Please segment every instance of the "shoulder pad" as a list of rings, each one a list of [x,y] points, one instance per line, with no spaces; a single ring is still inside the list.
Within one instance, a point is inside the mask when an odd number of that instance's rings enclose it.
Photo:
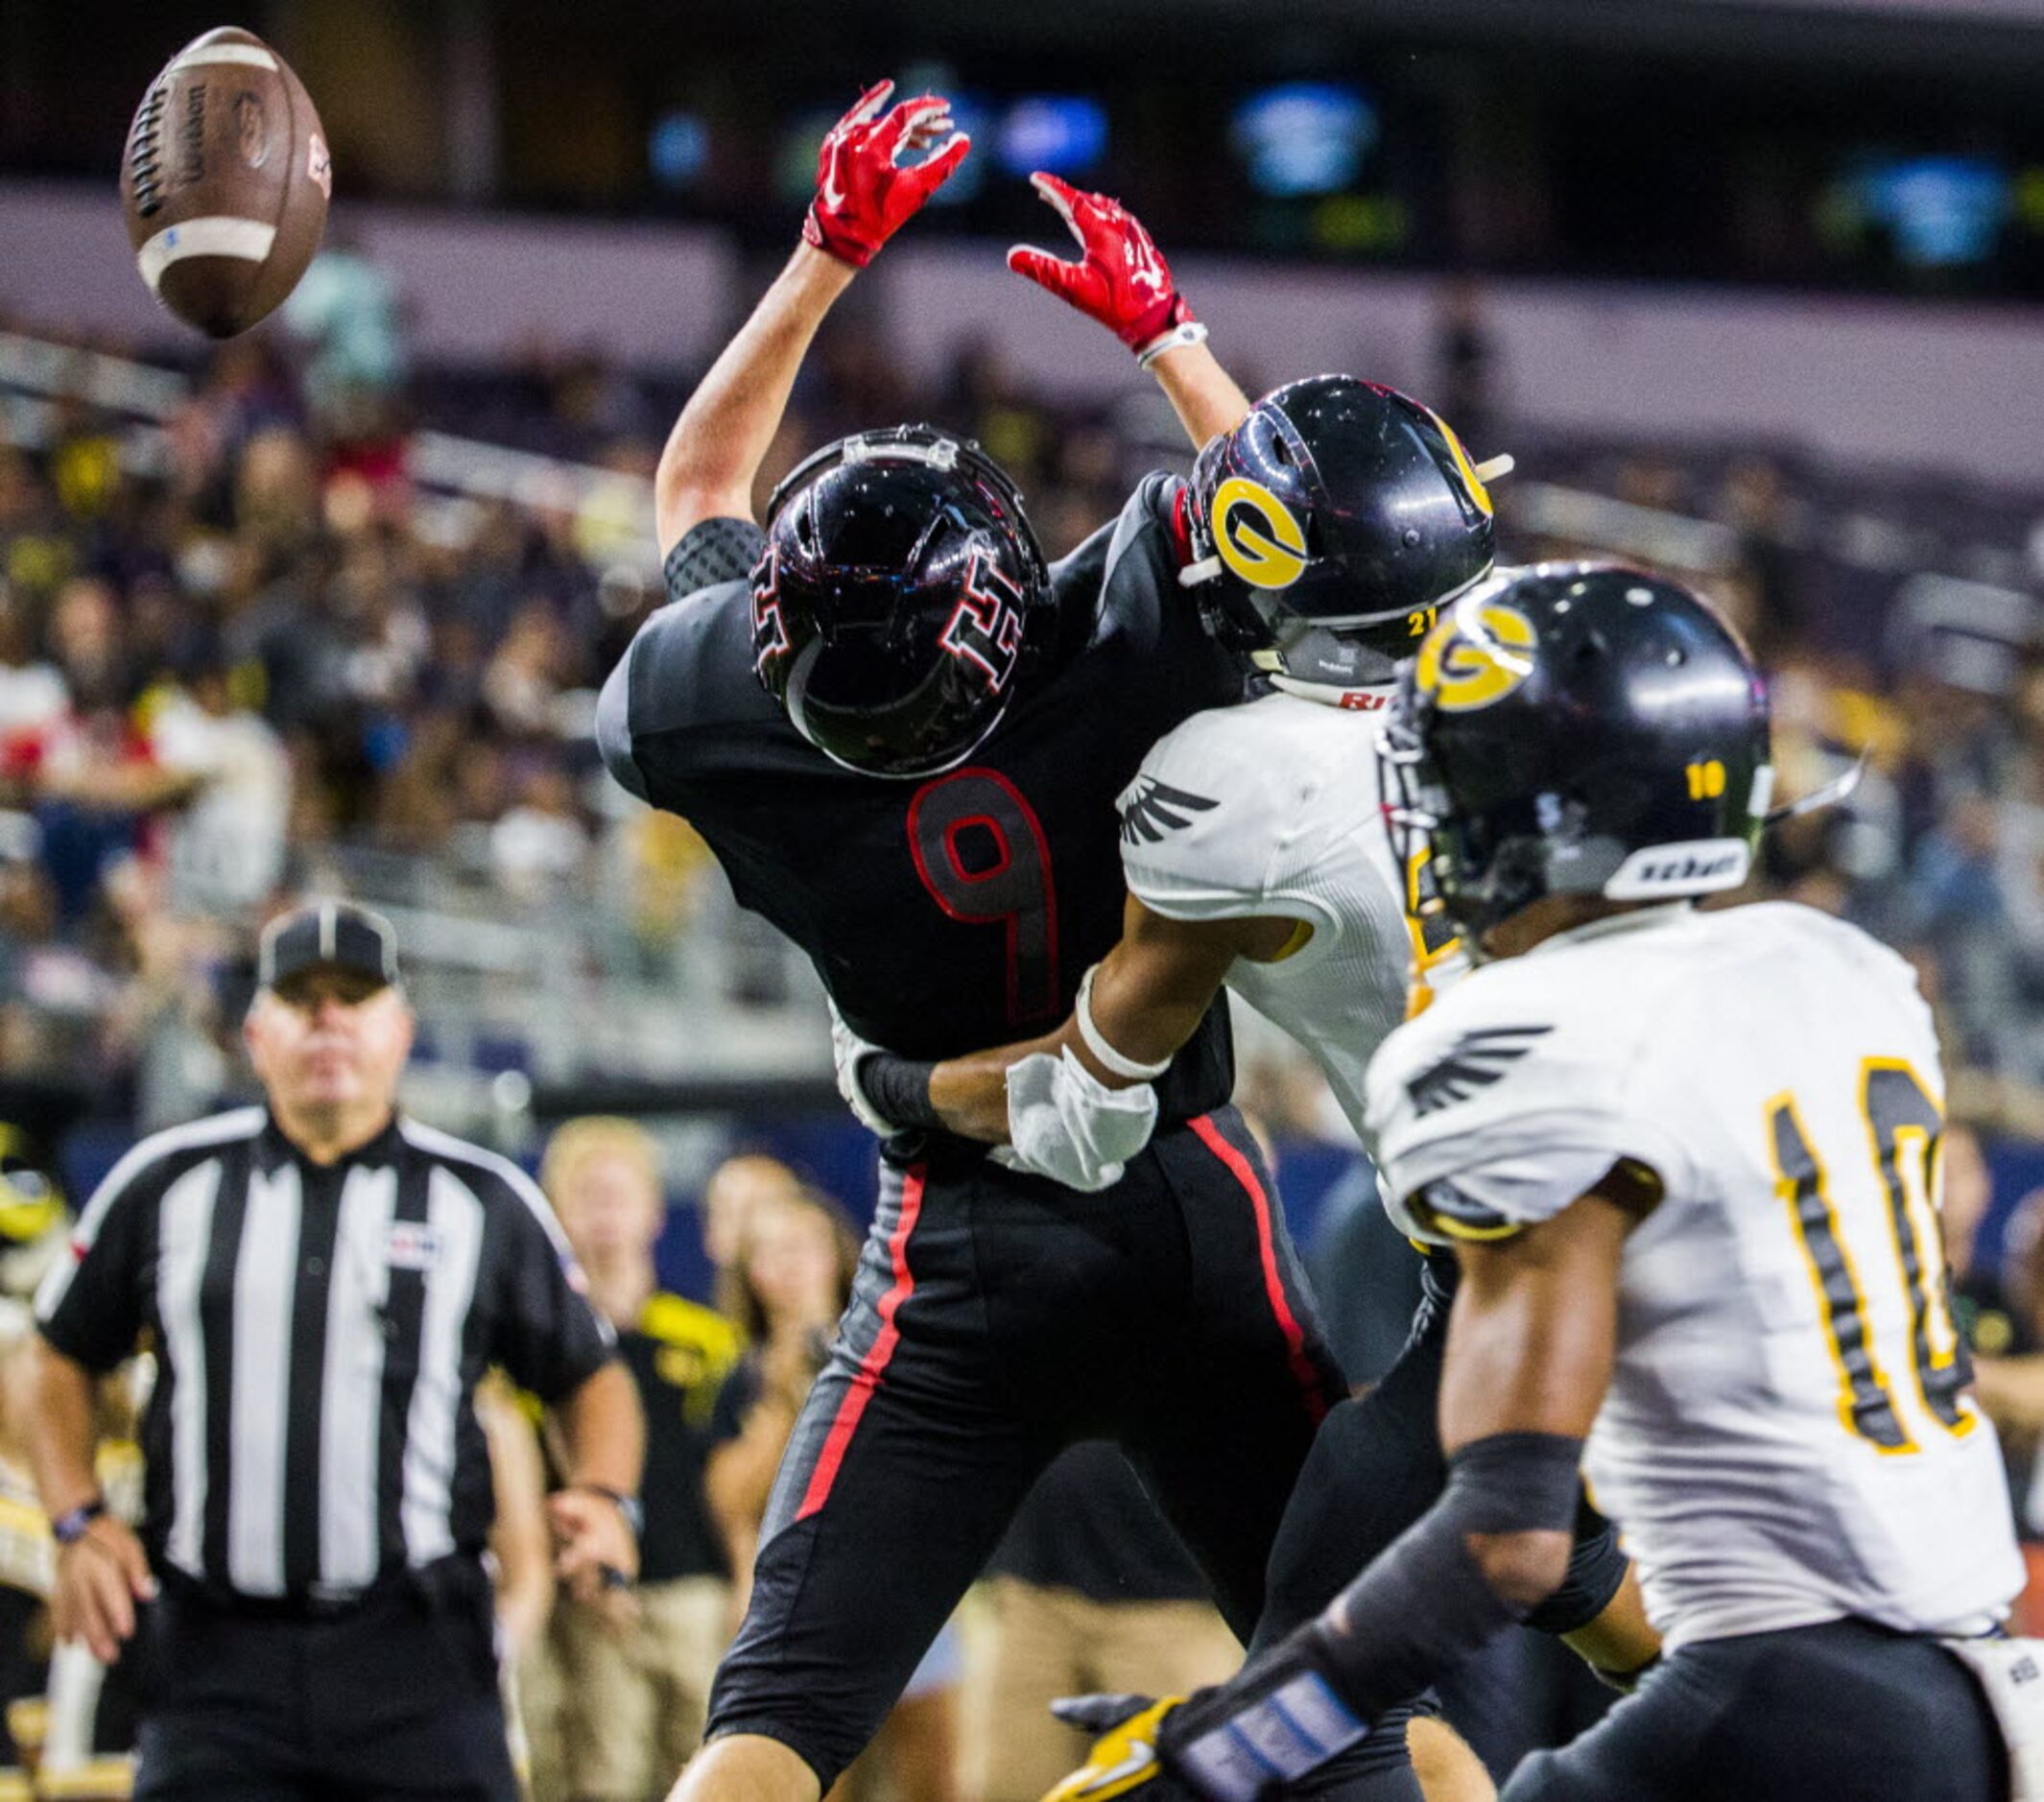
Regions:
[[[1617,1016],[1604,998],[1587,995],[1536,958],[1481,967],[1452,986],[1427,1011],[1391,1034],[1367,1073],[1367,1121],[1392,1215],[1410,1233],[1436,1242],[1499,1238],[1562,1211],[1624,1158],[1647,1164],[1668,1187],[1682,1179],[1688,1166],[1672,1136],[1628,1104],[1645,1023]]]
[[[1198,607],[1176,587],[1177,557],[1172,525],[1178,479],[1153,472],[1142,479],[1113,522],[1101,528],[1053,569],[1053,581],[1061,586],[1072,580],[1098,581],[1100,589],[1096,635],[1122,630],[1148,644],[1173,619],[1182,618],[1198,626]],[[1133,557],[1147,567],[1134,581],[1123,573],[1124,564]]]
[[[1295,817],[1300,772],[1281,768],[1279,760],[1255,755],[1245,742],[1240,723],[1254,709],[1250,707],[1215,709],[1191,716],[1153,746],[1116,801],[1125,875],[1130,891],[1157,913],[1179,919],[1249,915],[1264,897],[1275,853]]]

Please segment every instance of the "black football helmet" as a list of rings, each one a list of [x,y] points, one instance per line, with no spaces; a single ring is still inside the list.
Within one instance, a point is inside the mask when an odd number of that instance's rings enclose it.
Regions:
[[[815,452],[777,486],[770,505],[766,548],[752,573],[755,671],[802,736],[836,762],[863,773],[900,778],[933,775],[965,761],[995,728],[1052,633],[1053,605],[1048,567],[1012,481],[975,445],[927,426],[908,425],[852,436]]]
[[[1391,663],[1413,654],[1439,606],[1486,574],[1493,561],[1493,508],[1483,482],[1456,435],[1431,411],[1390,389],[1344,375],[1322,375],[1286,385],[1261,399],[1239,425],[1206,444],[1193,468],[1191,533],[1197,560],[1182,579],[1199,590],[1209,630],[1266,672],[1311,683],[1348,687],[1392,679]]]
[[[1378,747],[1387,821],[1401,869],[1429,856],[1431,885],[1474,949],[1490,929],[1550,892],[1637,901],[1697,896],[1736,887],[1746,879],[1772,788],[1767,699],[1762,679],[1736,635],[1698,596],[1667,578],[1611,565],[1555,564],[1501,572],[1449,607],[1399,681]]]

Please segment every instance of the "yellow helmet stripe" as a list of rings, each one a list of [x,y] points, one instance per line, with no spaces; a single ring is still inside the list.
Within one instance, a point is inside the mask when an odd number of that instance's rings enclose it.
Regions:
[[[1426,410],[1440,431],[1449,446],[1457,467],[1473,501],[1486,516],[1495,517],[1494,504],[1463,444],[1454,430],[1438,415]]]

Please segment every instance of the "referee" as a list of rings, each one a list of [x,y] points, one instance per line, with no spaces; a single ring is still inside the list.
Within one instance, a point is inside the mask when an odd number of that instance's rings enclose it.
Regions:
[[[636,1571],[634,1520],[644,1435],[635,1392],[543,1197],[511,1162],[404,1119],[393,1101],[413,1034],[389,922],[360,908],[324,901],[281,917],[265,933],[245,1040],[268,1101],[145,1139],[117,1165],[81,1215],[70,1251],[41,1288],[32,1457],[59,1546],[53,1606],[56,1627],[107,1660],[132,1636],[141,1699],[137,1797],[238,1802],[291,1798],[515,1798],[495,1666],[491,1588],[482,1556],[491,1513],[491,1474],[472,1395],[492,1363],[551,1406],[571,1479],[552,1506],[563,1581],[584,1600]],[[94,1381],[132,1353],[146,1328],[159,1366],[143,1432],[148,1491],[140,1539],[106,1510],[92,1479]]]

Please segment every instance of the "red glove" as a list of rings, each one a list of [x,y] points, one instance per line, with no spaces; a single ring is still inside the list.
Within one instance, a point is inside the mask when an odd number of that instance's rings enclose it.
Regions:
[[[955,131],[946,99],[927,93],[906,101],[880,116],[894,84],[884,80],[868,90],[824,137],[819,154],[818,191],[802,225],[803,236],[809,244],[856,267],[865,267],[880,248],[949,177],[969,150],[970,138]],[[923,152],[947,136],[951,139],[938,154],[905,167],[899,157]]]
[[[1115,199],[1081,191],[1041,171],[1031,178],[1035,190],[1065,221],[1084,253],[1079,262],[1067,262],[1033,246],[1014,246],[1008,253],[1008,266],[1108,328],[1146,363],[1164,350],[1205,338],[1146,227]]]

